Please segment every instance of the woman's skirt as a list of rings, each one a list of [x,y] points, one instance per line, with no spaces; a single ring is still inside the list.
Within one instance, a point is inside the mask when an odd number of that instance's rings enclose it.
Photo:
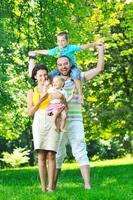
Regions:
[[[32,128],[33,135],[34,149],[37,150],[48,150],[57,152],[59,138],[59,134],[53,129],[52,128],[52,117],[47,115],[49,114],[44,109],[40,109],[35,113]]]

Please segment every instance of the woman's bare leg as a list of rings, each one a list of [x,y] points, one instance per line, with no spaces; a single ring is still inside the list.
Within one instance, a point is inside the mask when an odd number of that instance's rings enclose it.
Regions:
[[[47,152],[43,150],[38,150],[38,160],[39,172],[41,184],[42,190],[44,193],[46,190],[46,176],[47,172],[46,167],[46,162]]]
[[[53,191],[54,184],[54,180],[56,167],[55,152],[51,151],[49,151],[47,155],[48,163],[48,191],[51,192]]]

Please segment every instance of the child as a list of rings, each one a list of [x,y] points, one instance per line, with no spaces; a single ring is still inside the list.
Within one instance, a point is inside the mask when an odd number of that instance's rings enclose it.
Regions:
[[[82,45],[73,45],[69,44],[69,40],[68,42],[69,36],[67,32],[62,32],[58,34],[56,38],[58,47],[57,45],[55,48],[47,50],[38,50],[30,52],[32,54],[30,55],[42,54],[47,55],[56,56],[57,58],[64,55],[68,56],[72,62],[72,67],[70,76],[72,80],[74,80],[79,96],[79,99],[80,103],[83,103],[83,96],[81,84],[80,79],[81,79],[80,75],[80,71],[78,70],[76,61],[75,56],[75,52],[78,51],[83,50],[81,49],[86,49],[90,47],[94,47],[95,45],[95,43],[89,43]],[[57,70],[55,70],[50,73],[49,72],[49,77],[52,78],[57,75],[59,75],[59,71]]]
[[[53,79],[53,87],[49,88],[48,91],[48,92],[50,96],[50,103],[47,108],[48,113],[51,114],[52,112],[53,127],[56,131],[58,129],[57,125],[57,118],[60,114],[61,119],[60,123],[60,127],[59,129],[61,132],[65,132],[64,126],[65,128],[66,115],[66,111],[68,107],[67,106],[67,102],[69,102],[72,98],[74,94],[74,90],[73,92],[68,98],[64,89],[63,91],[63,88],[65,81],[62,77],[58,76],[55,76]]]

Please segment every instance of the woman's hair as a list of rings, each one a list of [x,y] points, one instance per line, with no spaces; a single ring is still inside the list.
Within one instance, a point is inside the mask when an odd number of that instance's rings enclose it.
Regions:
[[[36,82],[35,75],[36,77],[37,71],[41,70],[45,70],[48,74],[48,70],[46,66],[42,64],[36,64],[32,71],[32,76],[31,77],[34,82]]]

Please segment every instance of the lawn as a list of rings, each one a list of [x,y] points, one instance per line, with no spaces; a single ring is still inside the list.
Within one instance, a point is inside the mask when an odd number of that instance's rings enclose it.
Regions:
[[[59,180],[57,188],[55,192],[50,194],[48,193],[42,193],[39,182],[38,171],[36,167],[23,168],[15,169],[8,169],[0,170],[0,200],[133,200],[133,159],[130,157],[125,157],[127,158],[113,160],[94,162],[91,163],[91,176],[92,190],[84,190],[82,181],[78,167],[76,163],[66,164],[63,165],[63,169]]]

